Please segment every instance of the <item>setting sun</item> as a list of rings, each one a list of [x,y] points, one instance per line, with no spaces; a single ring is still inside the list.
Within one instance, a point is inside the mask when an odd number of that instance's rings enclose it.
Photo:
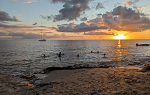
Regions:
[[[117,35],[119,36],[114,36],[114,39],[127,39],[125,38],[127,37],[122,34]]]

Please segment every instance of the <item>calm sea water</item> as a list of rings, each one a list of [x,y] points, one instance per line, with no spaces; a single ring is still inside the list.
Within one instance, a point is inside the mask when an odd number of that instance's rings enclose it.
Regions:
[[[6,41],[1,40],[0,43],[0,70],[2,73],[9,74],[23,74],[30,73],[41,70],[47,67],[52,66],[65,66],[77,63],[81,63],[100,64],[104,65],[107,64],[126,65],[131,62],[135,61],[141,58],[143,58],[147,56],[150,56],[150,46],[135,46],[136,43],[149,43],[150,45],[150,40],[98,40],[90,40],[75,41],[77,40],[63,41],[54,41],[48,40],[44,42],[40,42],[36,40],[18,40],[14,41],[10,40],[4,40]],[[58,56],[59,51],[65,54],[60,59]],[[44,54],[49,57],[44,58],[43,55]],[[106,54],[106,58],[104,58],[104,53]],[[77,54],[81,55],[79,56],[81,57],[77,57]],[[91,53],[92,50],[95,53]],[[96,52],[99,51],[99,53]]]

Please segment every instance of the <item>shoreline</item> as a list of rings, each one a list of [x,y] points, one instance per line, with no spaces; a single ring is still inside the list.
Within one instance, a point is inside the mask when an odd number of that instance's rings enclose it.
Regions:
[[[147,71],[143,72],[139,69],[134,67],[120,67],[118,68],[84,68],[68,70],[54,70],[49,72],[45,74],[34,74],[34,76],[25,76],[27,77],[13,76],[0,74],[0,94],[3,95],[21,95],[25,94],[34,95],[85,95],[95,95],[99,94],[114,95],[134,95],[132,94],[141,95],[147,95],[150,93],[149,88],[150,90],[150,71]]]

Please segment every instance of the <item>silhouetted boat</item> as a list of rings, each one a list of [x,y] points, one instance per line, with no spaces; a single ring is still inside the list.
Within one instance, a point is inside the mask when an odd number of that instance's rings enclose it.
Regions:
[[[137,44],[136,42],[136,46],[149,46],[150,44]]]
[[[43,40],[38,40],[41,41],[46,41],[46,39],[41,39]]]
[[[41,32],[41,40],[38,41],[46,41],[46,39],[42,39],[43,34],[42,33],[42,29]]]

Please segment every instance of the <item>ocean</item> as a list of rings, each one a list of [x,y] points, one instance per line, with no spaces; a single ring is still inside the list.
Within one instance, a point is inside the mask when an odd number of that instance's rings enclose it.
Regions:
[[[136,46],[136,43],[143,44],[141,43],[150,44],[150,40],[50,40],[44,41],[39,42],[38,40],[0,40],[0,72],[6,74],[16,75],[27,74],[42,70],[43,69],[47,67],[54,66],[66,66],[74,64],[79,63],[79,64],[88,63],[92,65],[126,65],[133,62],[137,61],[142,58],[147,58],[145,57],[150,56],[150,46]],[[65,54],[60,57],[58,57],[59,52],[63,53]],[[43,57],[44,53],[47,57]],[[79,54],[79,57],[77,57],[77,54]],[[106,54],[104,58],[104,53]],[[90,52],[92,51],[93,53]]]

